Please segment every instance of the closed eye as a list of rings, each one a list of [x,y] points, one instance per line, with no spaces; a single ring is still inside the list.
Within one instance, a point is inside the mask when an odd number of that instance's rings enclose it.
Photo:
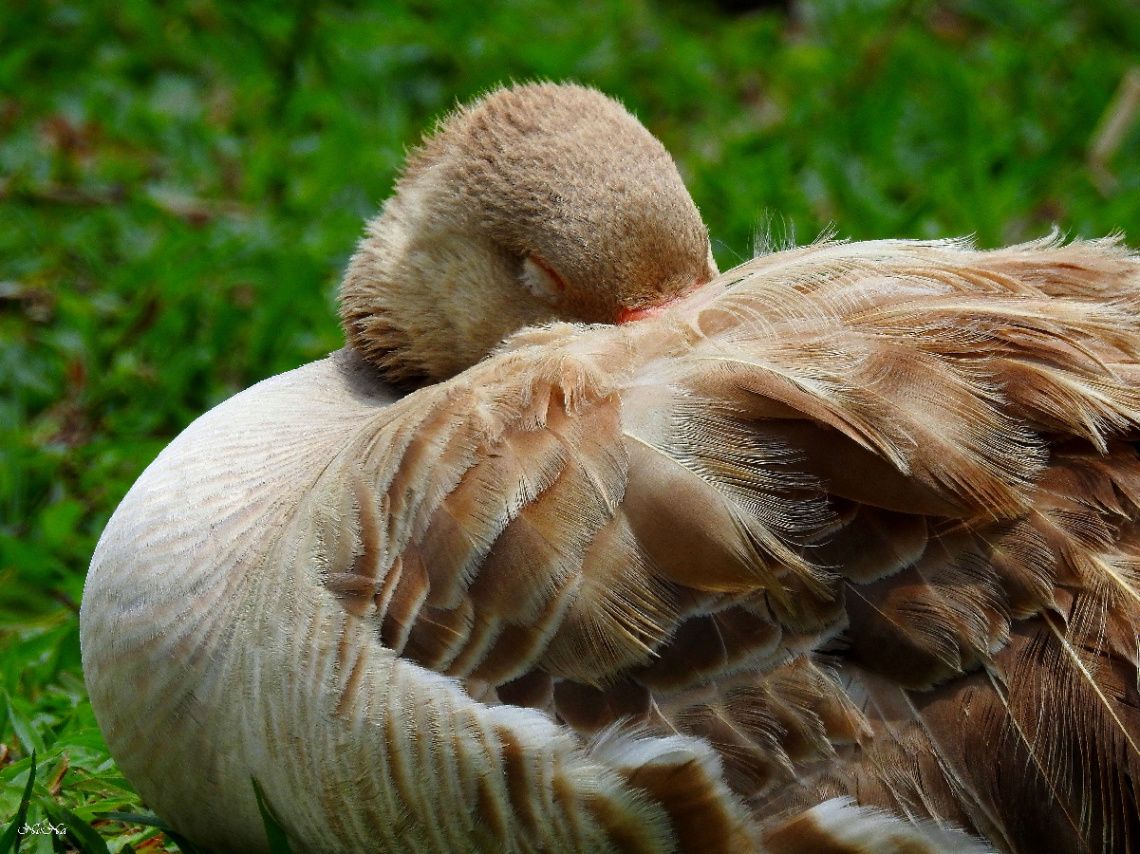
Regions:
[[[537,297],[552,305],[558,305],[562,300],[567,288],[566,283],[553,267],[541,257],[532,254],[524,260],[522,278],[524,286]]]

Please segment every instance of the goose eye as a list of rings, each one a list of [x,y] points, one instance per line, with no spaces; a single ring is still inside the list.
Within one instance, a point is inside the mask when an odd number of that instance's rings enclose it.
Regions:
[[[664,298],[659,302],[639,307],[624,307],[619,309],[615,322],[619,325],[651,317],[658,316],[684,298],[690,295],[709,282],[709,276],[704,276],[691,285],[672,295]]]
[[[561,303],[567,288],[566,283],[553,267],[541,257],[531,254],[524,260],[522,276],[522,282],[527,289],[537,297],[553,305]]]

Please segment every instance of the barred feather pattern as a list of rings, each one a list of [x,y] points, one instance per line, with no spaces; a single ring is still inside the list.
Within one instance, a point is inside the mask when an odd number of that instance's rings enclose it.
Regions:
[[[1114,240],[1063,244],[1054,239],[980,253],[964,242],[827,242],[759,257],[705,286],[659,318],[619,327],[559,325],[525,331],[457,378],[399,398],[350,350],[260,384],[198,419],[144,474],[113,517],[93,559],[81,620],[85,675],[99,722],[119,764],[151,806],[187,837],[218,850],[266,850],[250,779],[257,778],[298,851],[943,852],[1127,852],[1140,845],[1140,458],[1131,444],[1140,422],[1140,261]]]

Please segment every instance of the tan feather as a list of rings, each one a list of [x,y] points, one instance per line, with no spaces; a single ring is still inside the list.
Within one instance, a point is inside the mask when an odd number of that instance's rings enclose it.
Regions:
[[[1140,839],[1140,647],[1140,458],[1130,444],[1140,427],[1140,261],[1117,243],[1050,240],[988,253],[955,242],[822,243],[756,258],[639,322],[614,327],[559,324],[523,331],[455,377],[399,398],[362,357],[348,350],[245,391],[197,421],[142,476],[110,523],[93,560],[81,616],[85,672],[98,720],[120,766],[155,810],[186,836],[224,851],[266,849],[249,779],[258,779],[298,851],[972,851],[1131,851]],[[677,262],[655,284],[664,300],[707,272],[707,241],[696,239],[688,198],[661,212],[641,207],[635,257],[645,257],[680,216]],[[367,244],[349,279],[368,291],[388,250]],[[643,310],[647,283],[580,299]],[[365,353],[384,366],[391,341],[390,312]],[[359,336],[373,321],[359,292],[345,309]],[[405,185],[450,150],[445,139],[420,156]],[[396,376],[440,357],[434,337],[426,360],[402,351]],[[496,244],[503,264],[529,235],[513,231]],[[541,113],[519,115],[513,93],[506,113],[541,135]],[[565,220],[534,244],[566,250]],[[474,133],[494,110],[454,120]],[[601,125],[634,121],[609,105]],[[618,168],[607,153],[589,168]]]

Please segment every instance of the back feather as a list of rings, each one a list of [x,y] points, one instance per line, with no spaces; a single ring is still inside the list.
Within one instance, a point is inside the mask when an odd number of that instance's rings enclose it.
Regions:
[[[1136,678],[1140,598],[1136,526],[1140,460],[1127,443],[1139,421],[1140,263],[1113,242],[1045,243],[980,253],[961,243],[827,243],[758,258],[710,285],[658,323],[615,329],[560,327],[522,333],[496,358],[457,378],[446,391],[406,401],[421,442],[446,410],[448,431],[435,436],[430,483],[449,487],[420,498],[407,545],[432,566],[428,599],[465,627],[444,633],[440,616],[409,616],[451,646],[433,657],[413,643],[399,650],[429,667],[504,688],[541,676],[552,688],[530,700],[586,735],[620,722],[707,739],[720,754],[726,782],[748,802],[775,850],[790,850],[788,817],[836,797],[980,835],[1006,851],[1129,850],[1139,836],[1136,775],[1140,762]],[[377,467],[419,481],[405,457]],[[672,812],[680,837],[700,815]],[[372,478],[381,502],[394,485]]]
[[[209,765],[202,782],[261,774],[271,798],[300,804],[286,829],[316,851],[331,821],[340,841],[421,850],[769,852],[1125,852],[1140,848],[1140,457],[1131,444],[1140,426],[1140,261],[1115,241],[1044,241],[987,253],[960,242],[823,243],[760,257],[704,286],[661,317],[618,327],[554,326],[520,332],[495,355],[449,381],[387,404],[362,366],[344,353],[310,370],[322,383],[309,405],[297,403],[302,376],[253,390],[226,406],[273,424],[272,477],[250,478],[245,432],[219,443],[199,442],[227,414],[209,415],[129,498],[94,562],[85,608],[130,601],[147,572],[171,579],[168,632],[118,629],[116,655],[150,674],[171,650],[201,650],[224,609],[183,606],[205,589],[220,602],[280,597],[284,628],[238,603],[226,643],[194,656],[176,692],[139,691],[156,728],[194,714],[201,737],[178,755]],[[148,513],[166,525],[174,492],[196,505],[228,508],[214,535],[172,532],[150,549]],[[245,738],[210,753],[206,707]],[[85,638],[85,666],[94,693],[119,690],[110,680]],[[141,778],[157,739],[142,730],[126,760]],[[122,588],[101,587],[100,566],[136,566]],[[243,668],[270,675],[253,690],[226,688]],[[294,768],[322,767],[322,798],[300,798],[314,782]],[[347,789],[372,812],[348,816],[338,800]],[[143,793],[153,804],[175,802],[161,781]],[[309,722],[303,736],[284,736],[287,715]],[[200,573],[224,566],[224,584]],[[155,713],[169,693],[180,706]]]

